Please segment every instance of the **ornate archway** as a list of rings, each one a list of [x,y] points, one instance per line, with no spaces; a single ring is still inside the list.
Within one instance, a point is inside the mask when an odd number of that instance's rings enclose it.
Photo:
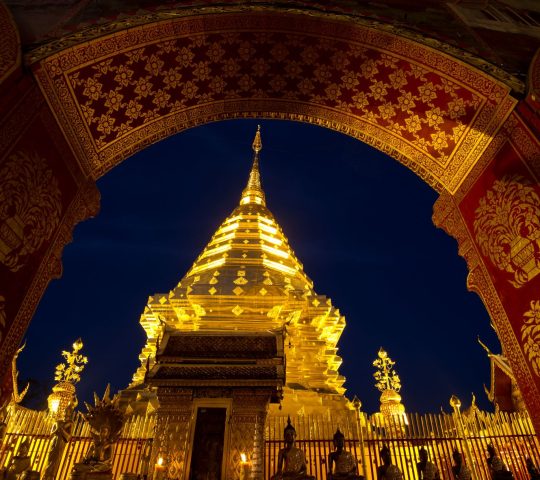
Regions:
[[[338,130],[373,145],[408,166],[441,194],[435,206],[434,222],[456,238],[469,267],[469,287],[479,293],[487,307],[536,425],[540,429],[540,192],[540,157],[533,94],[519,104],[512,94],[512,80],[495,69],[483,72],[484,63],[432,42],[428,45],[388,28],[343,15],[258,7],[233,7],[164,12],[146,17],[135,17],[67,37],[32,52],[26,58],[32,72],[21,72],[16,35],[2,46],[3,88],[19,95],[4,95],[0,174],[2,203],[0,235],[2,357],[3,369],[22,336],[49,279],[59,274],[60,256],[75,223],[97,212],[98,197],[94,181],[144,146],[193,126],[226,118],[252,117],[283,118],[309,122]],[[532,69],[531,88],[538,84],[538,70]],[[1,19],[10,22],[6,11]]]

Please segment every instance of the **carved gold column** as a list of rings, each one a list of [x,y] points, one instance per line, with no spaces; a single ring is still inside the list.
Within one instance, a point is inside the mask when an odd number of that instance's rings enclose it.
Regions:
[[[189,434],[191,429],[192,411],[192,390],[179,391],[175,388],[158,388],[158,395],[160,405],[157,414],[153,448],[150,462],[149,475],[152,476],[152,470],[154,480],[181,480],[187,477],[186,465],[191,453],[191,447],[189,443]]]
[[[230,422],[230,445],[229,460],[225,478],[233,480],[262,479],[264,471],[264,430],[271,390],[257,391],[249,390],[245,391],[235,391],[233,395],[233,404]]]

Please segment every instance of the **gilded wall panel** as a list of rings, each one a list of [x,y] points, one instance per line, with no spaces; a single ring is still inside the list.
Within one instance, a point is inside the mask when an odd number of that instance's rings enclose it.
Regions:
[[[472,179],[468,179],[454,197],[444,193],[436,202],[433,219],[435,224],[443,228],[458,241],[459,252],[466,260],[469,268],[468,287],[480,295],[489,312],[501,343],[504,355],[508,358],[536,427],[540,424],[540,386],[538,346],[538,292],[540,288],[540,190],[536,166],[540,157],[540,145],[537,138],[527,127],[519,116],[513,113],[497,135],[493,144],[479,161],[472,174]]]
[[[67,144],[39,92],[36,85],[27,80],[21,84],[27,88],[15,101],[8,115],[1,116],[0,125],[0,326],[0,368],[7,368],[48,282],[61,274],[61,256],[63,248],[71,239],[72,229],[76,223],[97,213],[99,205],[99,195],[93,181],[85,179]]]

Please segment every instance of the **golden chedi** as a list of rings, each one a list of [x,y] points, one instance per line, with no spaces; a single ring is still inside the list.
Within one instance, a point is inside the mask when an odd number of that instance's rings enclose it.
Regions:
[[[154,365],[158,340],[165,332],[178,331],[224,332],[237,330],[259,332],[286,328],[286,386],[283,393],[282,414],[321,413],[347,409],[347,401],[343,396],[345,378],[337,372],[342,360],[337,354],[337,342],[345,326],[345,319],[326,296],[317,294],[290,246],[282,230],[267,207],[259,170],[259,157],[262,147],[261,135],[258,129],[252,145],[254,157],[247,184],[242,193],[239,204],[217,230],[206,247],[178,285],[168,293],[151,296],[139,321],[147,333],[147,342],[140,355],[141,365],[134,375],[131,389],[143,383],[146,371]]]

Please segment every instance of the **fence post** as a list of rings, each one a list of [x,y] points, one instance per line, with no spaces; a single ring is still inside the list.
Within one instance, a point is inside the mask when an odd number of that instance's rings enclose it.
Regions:
[[[361,410],[362,404],[356,395],[353,400],[353,404],[355,408],[357,421],[357,429],[358,427],[360,445],[362,461],[362,473],[365,478],[366,476],[366,469],[365,454],[363,432],[361,418]]]
[[[476,466],[471,453],[468,438],[466,434],[461,415],[460,406],[461,408],[461,401],[457,396],[453,395],[450,399],[450,404],[454,411],[454,422],[456,426],[458,431],[458,435],[462,437],[465,448],[465,452],[466,458],[471,470],[472,480],[477,480],[478,478]]]

